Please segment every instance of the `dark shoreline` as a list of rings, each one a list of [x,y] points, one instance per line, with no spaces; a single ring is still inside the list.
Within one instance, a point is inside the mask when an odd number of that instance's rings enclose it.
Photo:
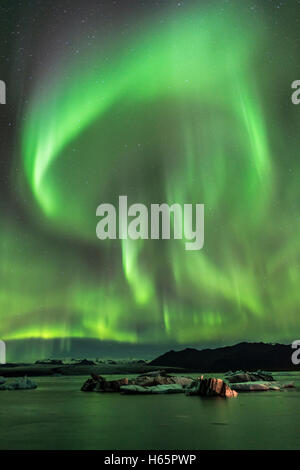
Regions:
[[[108,364],[86,365],[67,364],[56,366],[52,364],[10,364],[0,365],[0,377],[22,377],[26,376],[33,377],[80,376],[90,376],[91,374],[102,375],[136,375],[154,371],[164,370],[168,373],[187,374],[204,372],[203,373],[218,373],[215,371],[204,371],[200,368],[194,368],[166,367],[149,365],[133,364]],[[295,368],[285,369],[267,369],[271,372],[296,372],[300,370]],[[225,372],[219,371],[219,375]]]
[[[0,365],[0,376],[5,377],[23,377],[26,375],[30,377],[55,376],[88,376],[92,374],[101,375],[121,375],[140,374],[163,369],[167,372],[180,373],[187,373],[187,369],[172,367],[161,367],[148,365],[134,364],[110,364],[88,365],[61,365],[55,366],[52,364],[47,364],[43,365],[39,364],[8,364],[4,365]]]

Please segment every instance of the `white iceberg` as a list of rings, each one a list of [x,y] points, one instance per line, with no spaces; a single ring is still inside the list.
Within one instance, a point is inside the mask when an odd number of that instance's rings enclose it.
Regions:
[[[294,384],[295,383],[283,384],[276,382],[264,382],[260,381],[262,382],[254,382],[234,383],[230,384],[230,387],[234,390],[241,392],[246,391],[244,392],[251,391],[266,391],[270,390],[277,391],[287,388],[295,388]]]
[[[35,389],[37,388],[37,384],[26,376],[23,378],[18,378],[14,381],[4,385],[1,385],[0,390],[24,390]]]

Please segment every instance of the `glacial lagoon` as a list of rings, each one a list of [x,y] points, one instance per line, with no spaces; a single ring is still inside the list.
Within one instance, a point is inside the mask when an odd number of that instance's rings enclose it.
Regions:
[[[238,397],[233,399],[188,397],[182,394],[168,395],[124,396],[117,393],[84,393],[79,390],[87,376],[68,377],[35,377],[38,388],[34,390],[0,392],[0,449],[51,450],[91,449],[122,450],[157,449],[161,450],[244,449],[300,449],[300,372],[283,372],[274,374],[275,379],[286,382],[294,381],[297,388],[278,391],[240,393]],[[108,378],[120,378],[119,374]],[[212,375],[222,377],[221,373]],[[195,377],[201,373],[189,375]]]

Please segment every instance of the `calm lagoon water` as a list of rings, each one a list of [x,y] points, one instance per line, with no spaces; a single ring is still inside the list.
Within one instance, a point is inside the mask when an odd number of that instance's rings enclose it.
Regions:
[[[183,449],[300,449],[300,373],[282,373],[275,376],[282,381],[295,381],[296,389],[280,391],[242,393],[235,399],[187,397],[183,394],[152,396],[124,396],[119,394],[83,393],[80,388],[86,377],[52,377],[34,378],[38,384],[38,390],[0,392],[0,449],[98,449],[113,450],[164,449],[168,450]]]

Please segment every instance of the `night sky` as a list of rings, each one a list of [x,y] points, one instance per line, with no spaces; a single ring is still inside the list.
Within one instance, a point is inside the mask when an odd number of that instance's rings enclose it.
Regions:
[[[188,346],[227,345],[245,340],[289,342],[299,337],[300,274],[299,270],[300,246],[300,167],[299,158],[300,108],[291,103],[291,83],[300,77],[300,5],[298,1],[156,1],[36,0],[28,1],[2,0],[0,8],[0,78],[7,83],[7,105],[0,105],[0,221],[0,337],[10,344],[9,359],[20,359],[22,352],[16,344],[26,344],[26,357],[58,354],[57,343],[71,355],[74,338],[80,340],[84,349],[92,338],[111,345],[114,354],[123,354],[123,345],[154,351]],[[96,236],[96,207],[103,202],[116,204],[121,194],[128,195],[129,203],[205,203],[205,245],[201,251],[184,251],[184,240],[130,240],[100,241]]]

